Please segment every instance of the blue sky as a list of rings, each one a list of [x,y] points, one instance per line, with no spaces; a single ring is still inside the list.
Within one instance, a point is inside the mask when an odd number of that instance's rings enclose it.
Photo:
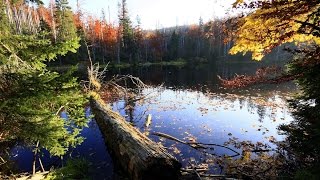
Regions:
[[[189,24],[194,24],[198,23],[200,16],[206,21],[215,18],[219,17],[223,17],[232,4],[236,0],[127,0],[129,14],[133,23],[135,23],[137,15],[140,17],[143,28],[148,29],[152,29],[171,26]],[[97,17],[101,17],[101,13],[102,9],[104,9],[108,21],[109,17],[108,9],[110,9],[110,19],[112,23],[117,23],[118,6],[117,5],[120,0],[79,0],[82,9],[89,14],[93,15]],[[70,5],[75,9],[76,0],[69,0]],[[49,0],[42,0],[47,4]]]

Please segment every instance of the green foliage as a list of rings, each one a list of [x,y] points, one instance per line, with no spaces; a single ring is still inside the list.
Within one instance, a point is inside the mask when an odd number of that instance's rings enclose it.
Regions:
[[[54,44],[50,39],[46,39],[47,34],[46,32],[42,32],[37,35],[28,35],[28,36],[17,34],[19,35],[1,36],[0,39],[0,64],[8,64],[6,65],[12,64],[17,61],[24,64],[28,65],[33,68],[39,70],[45,68],[46,65],[43,63],[45,62],[54,60],[58,55],[64,55],[69,52],[76,52],[76,50],[79,46],[78,42],[78,38],[58,43]]]
[[[0,1],[0,31],[1,29],[0,33],[0,37],[4,35],[7,35],[9,32],[9,26],[7,16],[5,12],[5,7],[6,9],[4,1]]]
[[[119,24],[121,36],[120,42],[121,46],[122,58],[127,59],[130,61],[132,61],[135,57],[137,53],[138,48],[135,39],[134,30],[132,26],[132,23],[129,16],[127,6],[126,0],[122,0],[121,4],[119,4]]]
[[[48,174],[44,180],[66,180],[71,179],[69,180],[76,179],[89,179],[87,175],[89,170],[88,162],[82,159],[71,159],[73,160],[68,160],[66,166],[59,169],[53,171]]]
[[[16,81],[10,86],[12,90],[2,93],[4,95],[1,98],[5,104],[2,105],[1,113],[6,114],[5,119],[15,119],[15,125],[17,129],[12,129],[11,138],[16,139],[20,139],[24,141],[28,144],[32,144],[37,141],[53,155],[59,156],[65,154],[69,147],[73,147],[82,142],[82,138],[79,135],[81,128],[86,125],[86,120],[84,116],[84,111],[83,104],[86,100],[79,89],[78,84],[69,74],[63,75],[46,71],[37,71],[33,73],[23,74],[10,74]],[[67,120],[61,118],[58,111],[61,108],[69,115]]]
[[[68,5],[68,1],[66,0],[56,0],[55,17],[57,25],[57,42],[63,42],[69,40],[79,40],[77,36],[77,30],[74,23],[73,18],[73,14],[70,7]]]
[[[87,101],[86,97],[81,91],[77,79],[72,76],[73,68],[68,73],[62,74],[51,72],[46,69],[46,62],[55,60],[57,56],[64,55],[69,52],[75,52],[79,46],[79,38],[75,36],[70,36],[62,35],[58,42],[53,42],[50,38],[49,33],[44,31],[39,30],[37,34],[9,32],[11,24],[0,26],[0,127],[0,131],[3,133],[0,142],[19,139],[24,142],[32,148],[39,141],[40,147],[48,150],[51,155],[61,156],[65,154],[70,147],[74,147],[82,142],[83,138],[79,136],[81,130],[87,123],[84,111],[84,105]],[[68,119],[64,119],[59,116],[62,111],[68,115]],[[0,17],[0,21],[9,22],[7,18],[1,19]],[[0,14],[4,13],[5,9],[0,9]],[[72,34],[71,30],[64,33]]]

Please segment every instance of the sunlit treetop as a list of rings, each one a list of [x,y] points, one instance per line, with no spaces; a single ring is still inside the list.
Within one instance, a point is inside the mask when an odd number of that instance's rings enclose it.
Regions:
[[[245,2],[242,0],[238,0],[234,5],[235,8],[240,9],[251,9],[254,11],[241,18],[238,22],[238,26],[237,31],[233,34],[235,39],[235,44],[230,51],[230,54],[236,54],[241,52],[245,54],[251,51],[253,59],[260,60],[274,48],[284,43],[293,42],[298,46],[308,46],[317,44],[318,46],[320,44],[319,25],[319,15],[320,1],[316,0],[275,0],[269,1],[269,0]]]

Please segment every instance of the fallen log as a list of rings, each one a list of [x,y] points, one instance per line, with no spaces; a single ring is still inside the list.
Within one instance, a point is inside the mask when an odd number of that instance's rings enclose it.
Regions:
[[[178,179],[181,174],[180,172],[181,164],[161,146],[151,140],[134,127],[129,124],[124,118],[102,102],[91,97],[90,103],[95,119],[103,135],[110,153],[114,160],[114,163],[118,166],[125,172],[126,172],[130,179],[138,180],[143,179],[150,179],[154,180],[161,179]]]

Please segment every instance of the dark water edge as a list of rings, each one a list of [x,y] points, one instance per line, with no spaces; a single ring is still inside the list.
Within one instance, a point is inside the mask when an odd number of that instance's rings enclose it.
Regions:
[[[89,176],[93,179],[113,179],[113,166],[112,159],[109,154],[102,135],[97,124],[94,119],[90,119],[88,126],[84,128],[81,134],[85,139],[83,143],[75,148],[70,150],[62,159],[55,157],[50,156],[46,150],[42,150],[43,154],[42,161],[46,170],[50,170],[52,167],[57,168],[61,167],[70,158],[75,159],[85,159],[88,163],[90,168],[89,171]],[[11,160],[16,162],[18,172],[31,172],[32,168],[33,154],[31,149],[27,148],[21,144],[19,144],[10,150],[11,156]],[[91,115],[90,108],[86,107],[86,114],[88,118]],[[41,166],[37,162],[37,167]],[[66,118],[65,114],[61,115]]]

